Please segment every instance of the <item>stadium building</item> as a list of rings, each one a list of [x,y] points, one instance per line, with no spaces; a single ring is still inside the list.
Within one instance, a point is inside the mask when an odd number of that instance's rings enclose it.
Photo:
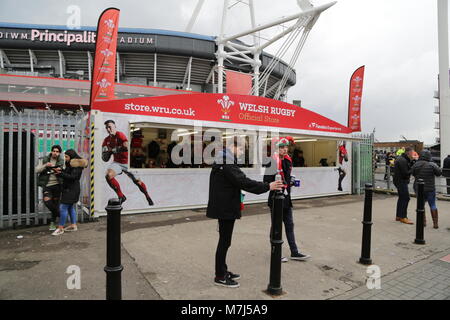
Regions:
[[[63,106],[67,108],[82,106],[86,108],[89,104],[89,93],[94,57],[96,36],[94,27],[83,27],[77,31],[60,26],[0,23],[0,100],[9,107],[7,101],[20,102],[20,106],[47,104],[50,108]],[[215,37],[181,32],[150,29],[119,28],[116,67],[116,98],[126,98],[168,94],[160,88],[209,93],[217,93],[217,65]],[[265,87],[260,89],[260,95],[272,98],[284,74],[288,71],[289,75],[288,80],[282,90],[283,94],[296,83],[296,74],[284,61],[278,61],[272,71]],[[234,60],[225,60],[225,69],[248,73],[252,71],[248,65]],[[261,71],[265,70],[273,58],[270,54],[263,52],[261,58]]]

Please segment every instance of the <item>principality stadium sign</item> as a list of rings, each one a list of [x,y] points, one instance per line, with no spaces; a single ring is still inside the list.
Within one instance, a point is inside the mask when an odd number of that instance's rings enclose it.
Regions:
[[[37,43],[56,44],[62,44],[69,47],[75,44],[95,44],[96,40],[96,31],[71,31],[65,30],[65,31],[42,29],[18,30],[0,29],[0,40],[7,40],[17,42]],[[154,37],[141,34],[135,34],[119,33],[117,40],[119,44],[150,45],[154,45],[155,43]]]

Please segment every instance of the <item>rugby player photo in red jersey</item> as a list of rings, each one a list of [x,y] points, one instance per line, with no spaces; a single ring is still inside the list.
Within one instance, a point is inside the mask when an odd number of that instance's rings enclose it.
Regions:
[[[337,171],[338,169],[339,174],[338,185],[338,189],[339,191],[343,191],[342,186],[342,182],[346,175],[346,169],[344,168],[345,162],[348,162],[348,153],[346,147],[346,142],[342,140],[342,144],[341,144],[338,149],[339,153],[339,161]]]
[[[108,162],[113,155],[113,162],[108,167],[105,178],[108,184],[116,193],[121,203],[126,202],[126,196],[122,193],[119,182],[114,178],[118,175],[125,173],[133,182],[145,196],[150,206],[154,204],[147,191],[145,184],[140,180],[135,177],[132,173],[128,171],[128,141],[127,137],[124,133],[117,131],[115,122],[112,120],[107,120],[104,124],[109,135],[105,138],[102,144],[102,161]]]

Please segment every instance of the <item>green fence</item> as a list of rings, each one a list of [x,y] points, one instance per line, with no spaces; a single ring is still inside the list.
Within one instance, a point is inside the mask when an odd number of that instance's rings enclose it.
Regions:
[[[367,183],[374,184],[374,163],[373,150],[374,134],[373,133],[369,134],[354,134],[353,137],[361,140],[352,142],[352,175],[353,179],[352,184],[352,192],[357,194],[361,194],[364,190],[365,184]]]
[[[63,140],[62,143],[59,139],[55,139],[54,141],[54,145],[59,145],[62,147],[63,151],[70,149],[75,149],[75,139]],[[38,142],[38,150],[40,153],[50,153],[52,145],[51,144],[47,144],[46,151],[44,152],[44,139],[42,138],[40,138]]]

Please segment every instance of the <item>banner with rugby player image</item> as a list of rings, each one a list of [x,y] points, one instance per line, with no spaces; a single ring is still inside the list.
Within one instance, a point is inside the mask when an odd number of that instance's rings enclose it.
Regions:
[[[106,198],[117,197],[122,205],[127,199],[126,194],[132,197],[131,201],[135,202],[138,200],[145,200],[149,206],[154,206],[153,201],[149,195],[146,184],[134,173],[130,170],[129,157],[129,153],[131,145],[128,135],[129,129],[129,123],[120,117],[109,117],[104,123],[104,137],[102,141],[102,160],[104,164],[102,168],[105,174],[105,179],[107,184],[113,192],[109,194]],[[128,179],[118,179],[120,175],[128,177]],[[136,194],[136,187],[141,192]],[[130,186],[132,189],[128,190]]]
[[[361,132],[361,108],[362,94],[364,74],[365,66],[361,66],[355,71],[351,77],[350,82],[349,100],[348,113],[348,126],[351,130],[351,132]]]
[[[120,10],[115,8],[107,8],[100,16],[97,27],[96,48],[95,53],[93,74],[91,82],[91,92],[90,103],[92,107],[95,102],[114,99],[114,88],[115,76],[116,56],[117,40],[119,17]]]

